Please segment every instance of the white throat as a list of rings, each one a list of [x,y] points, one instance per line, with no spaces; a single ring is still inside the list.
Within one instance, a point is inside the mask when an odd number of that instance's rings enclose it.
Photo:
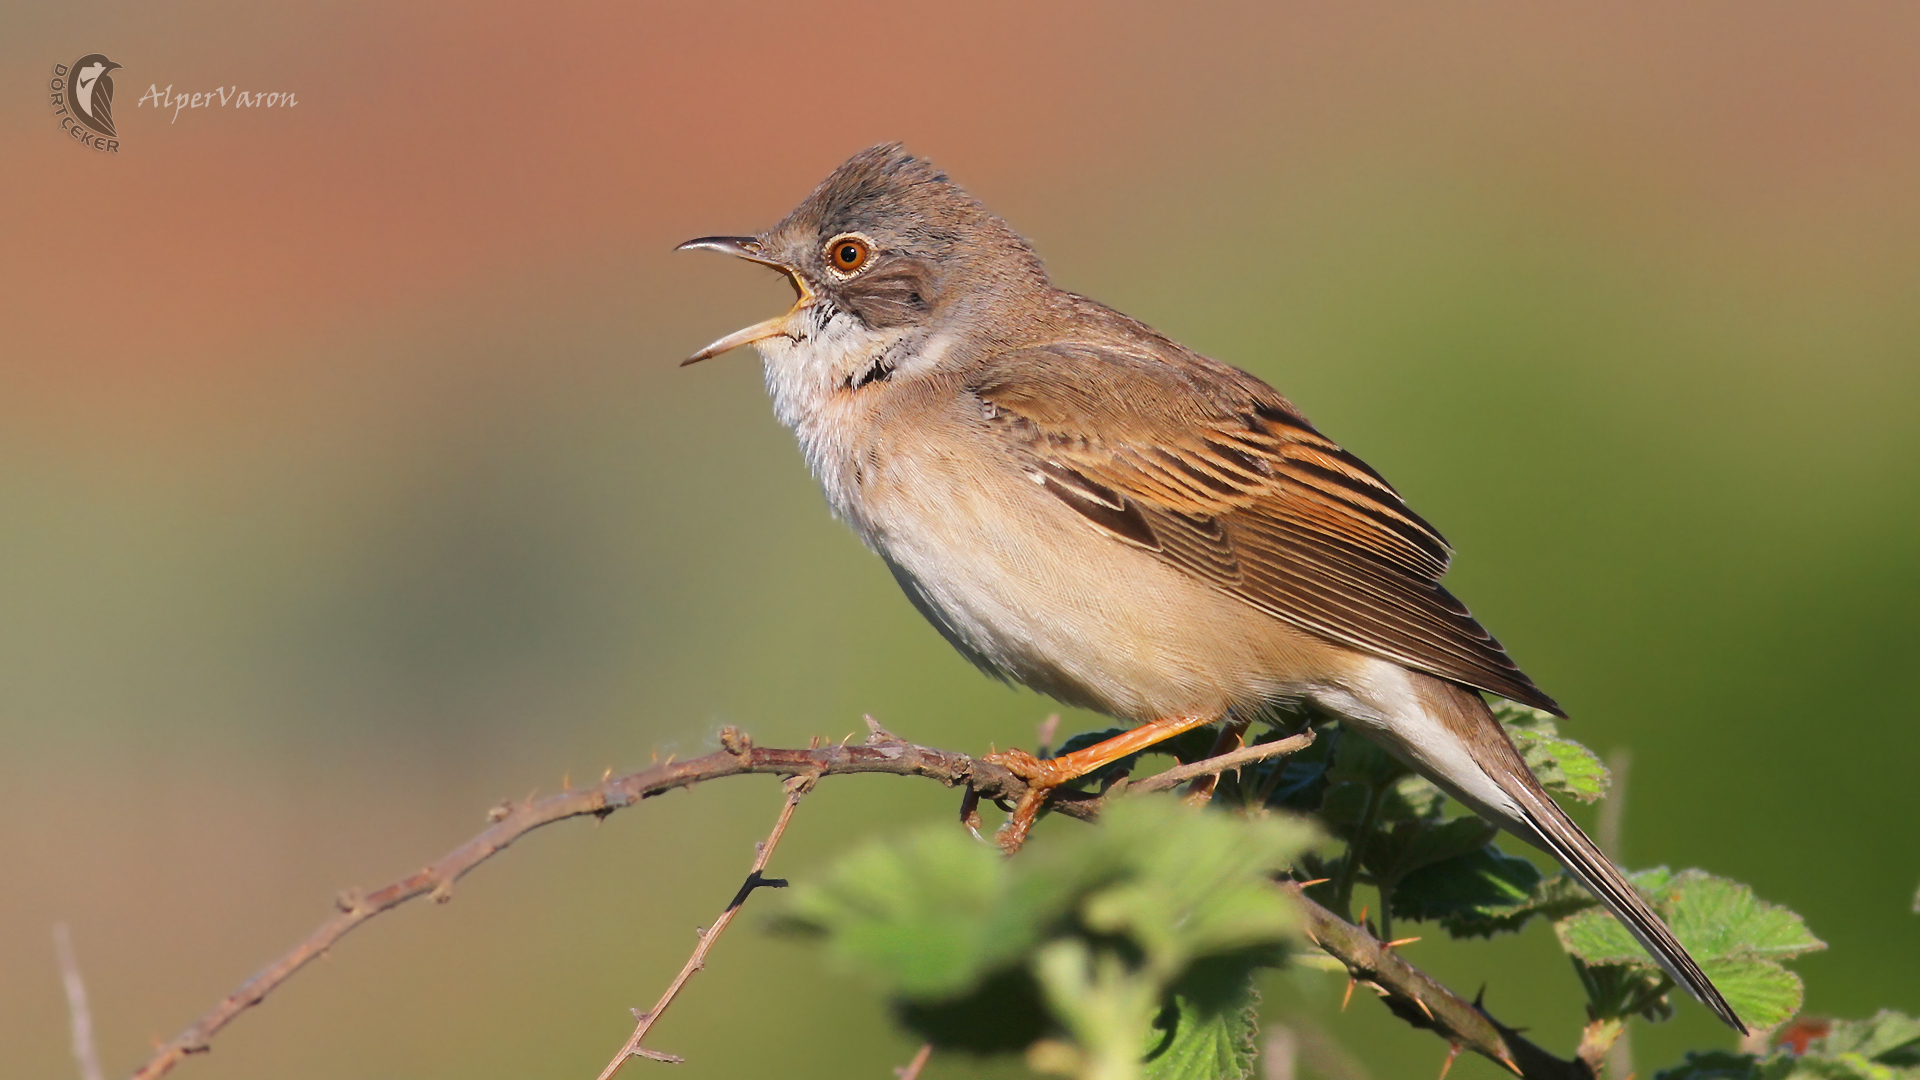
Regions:
[[[925,327],[870,328],[853,316],[819,303],[801,311],[790,334],[766,338],[754,344],[763,359],[766,381],[778,420],[794,431],[809,468],[823,488],[834,513],[867,536],[866,522],[860,510],[856,462],[861,452],[874,450],[871,418],[892,384],[916,377],[935,367],[952,342],[949,334],[929,334]]]
[[[824,304],[812,305],[795,314],[793,332],[763,339],[754,345],[763,358],[765,377],[778,419],[797,432],[821,415],[837,393],[844,392],[875,364],[885,362],[906,336],[906,330],[871,330],[855,317]]]

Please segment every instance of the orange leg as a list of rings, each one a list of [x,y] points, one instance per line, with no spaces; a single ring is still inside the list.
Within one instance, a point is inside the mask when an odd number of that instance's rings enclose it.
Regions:
[[[1242,719],[1231,719],[1224,727],[1207,755],[1209,759],[1237,750],[1242,746],[1244,735],[1250,722]],[[1190,806],[1201,807],[1210,801],[1218,782],[1219,774],[1215,773],[1196,778],[1189,785],[1183,796],[1183,802]]]
[[[1165,718],[1149,722],[1105,741],[1055,758],[1039,759],[1017,749],[987,755],[981,760],[1004,767],[1027,782],[1028,787],[1009,822],[1000,831],[997,838],[1003,849],[1010,854],[1020,848],[1052,789],[1119,759],[1150,747],[1192,729],[1215,722],[1215,716]]]

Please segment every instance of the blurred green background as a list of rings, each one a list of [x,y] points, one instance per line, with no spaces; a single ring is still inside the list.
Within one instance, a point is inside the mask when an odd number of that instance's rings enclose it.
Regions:
[[[763,229],[854,149],[895,137],[938,162],[1035,241],[1057,279],[1278,385],[1324,429],[1384,472],[1461,552],[1448,582],[1573,716],[1573,737],[1633,753],[1625,861],[1710,868],[1802,913],[1831,949],[1799,963],[1815,1013],[1920,1010],[1912,681],[1920,635],[1920,15],[1887,5],[1303,6],[1138,7],[578,6],[324,4],[296,12],[195,1],[162,13],[131,4],[9,13],[0,208],[0,1052],[8,1076],[72,1075],[50,927],[70,922],[110,1072],[123,1072],[325,916],[336,889],[381,884],[466,839],[498,799],[708,749],[726,722],[774,745],[848,734],[869,712],[906,737],[971,751],[1030,742],[1048,701],[986,681],[949,650],[823,505],[743,352],[682,372],[678,357],[787,303],[784,284],[752,268],[668,249],[686,236]],[[409,907],[375,921],[239,1021],[182,1078],[593,1076],[732,891],[779,804],[776,783],[748,777],[535,835],[463,882],[450,905]],[[862,985],[822,971],[808,947],[762,934],[751,909],[650,1041],[689,1060],[676,1075],[884,1076],[913,1050]],[[1545,926],[1491,945],[1422,941],[1407,956],[1562,1053],[1582,1022],[1576,983]],[[1340,980],[1303,971],[1270,979],[1268,1012],[1383,1078],[1437,1072],[1444,1047],[1362,998],[1339,1013]],[[801,879],[867,834],[953,813],[953,792],[894,778],[830,781],[802,809],[771,871]],[[96,155],[62,138],[42,89],[51,66],[97,50],[115,58],[121,154]],[[135,103],[150,85],[296,91],[295,110],[158,114]],[[1671,1024],[1635,1031],[1641,1073],[1731,1036],[1690,1003]],[[936,1059],[926,1076],[1018,1075],[1018,1068]]]

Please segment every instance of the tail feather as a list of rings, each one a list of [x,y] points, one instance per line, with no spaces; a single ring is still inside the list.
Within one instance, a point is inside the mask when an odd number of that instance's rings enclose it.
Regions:
[[[1418,770],[1495,823],[1552,855],[1630,931],[1674,981],[1743,1035],[1749,1029],[1663,921],[1623,874],[1542,787],[1479,693],[1434,677],[1414,675],[1411,682],[1425,714],[1411,726],[1404,720],[1375,723],[1372,731]],[[1434,729],[1435,720],[1450,739]]]
[[[1588,890],[1606,906],[1675,981],[1744,1036],[1749,1029],[1663,921],[1617,867],[1528,774],[1522,785],[1536,789],[1520,805],[1534,836],[1522,836],[1553,855]]]

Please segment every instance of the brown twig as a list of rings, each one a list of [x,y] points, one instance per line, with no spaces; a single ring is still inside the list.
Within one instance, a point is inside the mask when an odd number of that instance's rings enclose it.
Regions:
[[[1027,784],[1004,768],[962,754],[904,742],[868,718],[869,736],[864,744],[792,749],[760,748],[734,728],[722,730],[720,751],[685,761],[670,761],[587,788],[502,804],[489,813],[492,825],[442,858],[369,894],[349,889],[337,899],[338,910],[302,941],[235,990],[185,1031],[157,1049],[132,1080],[157,1080],[190,1054],[208,1051],[213,1036],[351,931],[374,916],[423,895],[444,903],[458,879],[532,830],[567,818],[608,814],[665,792],[732,775],[769,774],[793,778],[866,773],[929,777],[950,786],[966,785],[982,798],[1005,804],[1018,801]],[[1592,1072],[1556,1058],[1524,1040],[1401,959],[1366,932],[1299,895],[1314,942],[1346,965],[1355,978],[1378,990],[1398,1015],[1506,1065],[1527,1080],[1593,1080]],[[1307,746],[1313,737],[1310,732],[1250,747],[1214,759],[1176,767],[1125,787],[1135,793],[1164,790],[1197,776],[1212,775]],[[1103,795],[1055,791],[1050,809],[1086,821],[1097,816],[1106,799],[1120,795],[1118,786]],[[652,1012],[658,1015],[673,991]]]
[[[722,777],[747,774],[783,775],[876,773],[928,777],[950,786],[966,784],[989,800],[1018,800],[1026,783],[1006,770],[963,754],[905,743],[869,719],[870,735],[865,744],[806,749],[759,748],[745,735],[731,728],[721,731],[722,750],[698,758],[663,763],[586,788],[518,802],[504,802],[489,813],[490,827],[437,861],[371,892],[344,890],[336,900],[337,911],[298,944],[240,986],[184,1032],[159,1047],[133,1078],[151,1080],[164,1075],[188,1055],[208,1051],[213,1036],[351,931],[378,914],[424,895],[445,903],[459,879],[533,829],[578,816],[603,816],[662,793]],[[1091,818],[1096,810],[1065,800],[1055,808],[1074,817]]]
[[[635,1010],[636,1027],[630,1037],[601,1073],[598,1080],[609,1080],[634,1056],[678,1064],[683,1058],[642,1048],[643,1039],[694,973],[704,968],[706,955],[753,892],[760,887],[785,887],[787,883],[780,879],[766,879],[762,875],[799,802],[811,790],[821,773],[804,773],[785,780],[787,796],[779,815],[767,839],[757,845],[756,857],[743,884],[713,925],[698,932],[699,941],[689,959],[652,1009],[645,1012]]]
[[[87,992],[72,943],[68,924],[61,922],[54,925],[53,936],[57,961],[61,973],[69,1009],[72,1051],[82,1080],[102,1080],[103,1074],[96,1047]]]
[[[1245,733],[1251,721],[1234,716],[1222,728],[1204,760],[1215,760],[1243,747]],[[1189,806],[1200,807],[1210,802],[1219,781],[1220,773],[1213,773],[1195,779],[1189,786],[1182,800]]]
[[[1496,1021],[1476,1002],[1466,1001],[1412,965],[1362,927],[1349,923],[1304,895],[1297,883],[1282,883],[1302,907],[1307,934],[1314,944],[1346,965],[1352,980],[1375,991],[1391,1011],[1414,1027],[1434,1031],[1450,1043],[1477,1052],[1527,1080],[1597,1080],[1592,1066],[1585,1061],[1559,1059]]]
[[[1215,776],[1273,757],[1297,752],[1313,744],[1315,735],[1309,731],[1271,742],[1249,746],[1189,764],[1177,766],[1128,785],[1126,792],[1134,794],[1164,790],[1196,777]]]
[[[895,1068],[894,1073],[898,1080],[916,1080],[932,1055],[933,1044],[929,1042],[922,1045],[907,1065]]]

